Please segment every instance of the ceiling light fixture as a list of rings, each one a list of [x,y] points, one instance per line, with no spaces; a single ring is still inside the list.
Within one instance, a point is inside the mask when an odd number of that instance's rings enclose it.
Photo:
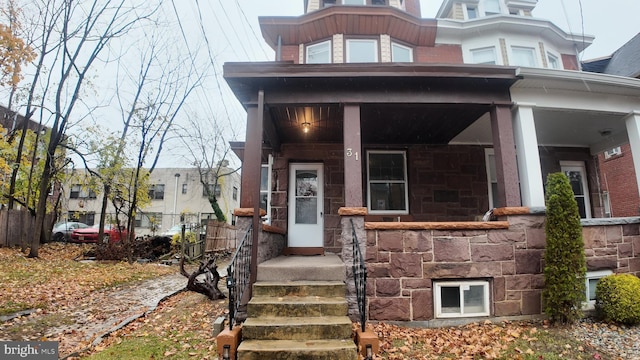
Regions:
[[[302,123],[303,131],[304,133],[308,133],[309,132],[310,124],[310,123],[306,121]]]

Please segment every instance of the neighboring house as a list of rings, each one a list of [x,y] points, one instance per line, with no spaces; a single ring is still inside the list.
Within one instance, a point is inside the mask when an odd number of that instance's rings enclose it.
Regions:
[[[306,0],[304,14],[296,17],[261,17],[259,21],[265,41],[276,51],[276,62],[224,64],[224,78],[247,111],[246,142],[231,145],[243,161],[240,213],[252,215],[256,225],[259,214],[252,210],[262,198],[272,226],[284,232],[286,251],[293,254],[336,253],[350,265],[354,232],[365,255],[369,272],[367,314],[373,320],[420,321],[456,317],[531,315],[541,313],[542,257],[544,250],[544,183],[548,173],[563,171],[570,178],[583,221],[588,271],[588,289],[592,290],[599,277],[612,272],[640,273],[640,219],[603,219],[606,207],[601,201],[604,188],[599,172],[597,154],[629,142],[630,153],[640,154],[640,79],[579,71],[577,54],[592,43],[594,37],[567,33],[550,22],[530,17],[537,0],[445,0],[436,19],[420,19],[419,0]],[[478,221],[492,208],[498,221]],[[640,156],[633,156],[635,169],[640,169]],[[279,255],[262,253],[257,261]],[[255,230],[254,244],[265,235]],[[621,180],[637,192],[638,184]]]
[[[581,68],[585,71],[636,78],[640,78],[640,65],[637,60],[640,59],[640,32],[611,55],[606,57],[584,61]]]
[[[151,198],[151,204],[143,209],[137,211],[135,232],[137,236],[151,234],[155,229],[155,233],[160,233],[181,222],[206,224],[207,219],[215,219],[214,213],[201,182],[198,169],[194,168],[156,168],[151,175],[150,181],[149,194]],[[80,183],[66,185],[67,192],[62,207],[63,216],[92,225],[99,223],[101,204],[101,194],[90,190]],[[232,223],[232,210],[239,206],[240,176],[237,172],[219,178],[218,187],[214,189],[218,203],[227,218],[227,222]],[[108,214],[114,215],[113,207],[109,203]],[[231,168],[224,168],[224,172],[233,172]],[[212,180],[210,187],[214,186]]]

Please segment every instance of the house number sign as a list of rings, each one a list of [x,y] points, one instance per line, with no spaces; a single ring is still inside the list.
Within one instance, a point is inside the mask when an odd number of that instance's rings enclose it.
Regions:
[[[347,147],[346,152],[347,157],[350,157],[355,156],[355,160],[358,161],[359,159],[359,155],[357,151],[355,152],[353,152],[352,148],[348,148]]]

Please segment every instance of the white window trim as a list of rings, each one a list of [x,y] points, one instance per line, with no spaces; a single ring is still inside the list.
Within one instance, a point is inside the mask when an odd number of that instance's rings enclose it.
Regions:
[[[550,51],[548,51],[546,52],[547,60],[547,64],[548,68],[552,69],[556,69],[560,70],[564,69],[564,65],[562,61],[562,57],[558,54],[554,52]],[[554,68],[551,66],[550,65],[550,60],[549,62],[550,57],[552,57],[556,59],[558,63],[558,68]]]
[[[367,162],[366,166],[367,174],[367,209],[369,214],[393,214],[404,215],[409,214],[409,197],[408,199],[409,188],[407,162],[407,158],[406,151],[402,150],[368,150],[366,154],[367,154]],[[371,188],[369,160],[369,154],[402,154],[404,162],[404,178],[403,182],[405,186],[404,200],[406,208],[405,210],[372,210],[371,203]],[[395,181],[399,183],[401,181]]]
[[[305,53],[305,63],[309,63],[309,50],[315,47],[326,46],[328,46],[328,53],[329,51],[328,60],[327,64],[332,62],[332,45],[331,40],[328,40],[317,43],[316,43],[306,46]]]
[[[560,161],[561,170],[564,174],[566,168],[577,170],[581,171],[583,185],[585,192],[584,196],[585,200],[585,210],[586,218],[588,219],[592,217],[591,213],[590,194],[587,178],[588,175],[586,169],[585,163],[581,161]]]
[[[618,155],[622,154],[620,146],[618,146],[605,151],[604,152],[604,158],[607,159],[611,158]]]
[[[495,152],[493,148],[485,148],[485,163],[487,179],[488,193],[489,209],[495,208],[495,204],[493,202],[493,192],[491,175],[490,166],[491,157],[493,156],[494,168],[495,166]],[[496,184],[497,182],[497,173],[496,175]]]
[[[272,177],[273,157],[270,153],[268,159],[268,164],[262,164],[261,169],[266,166],[268,175],[267,182],[267,204],[266,215],[263,219],[263,223],[268,224],[266,225],[271,225],[272,220],[271,213],[271,205],[272,191],[271,193],[272,185]],[[262,193],[262,190],[259,192]]]
[[[434,282],[434,294],[435,318],[450,318],[471,317],[490,316],[490,310],[489,281],[483,280],[464,280],[460,281],[449,281],[439,282],[441,281]],[[484,299],[485,311],[477,313],[464,313],[464,300],[463,296],[464,292],[463,286],[476,286],[480,285],[484,286]],[[442,313],[441,294],[441,288],[444,286],[458,286],[461,288],[460,295],[460,313]]]
[[[589,280],[596,279],[600,279],[612,274],[613,274],[613,270],[601,270],[597,271],[587,271],[585,279],[585,297],[586,301],[583,304],[583,310],[593,310],[595,307],[595,300],[589,300],[589,295],[590,291],[589,286]]]
[[[495,46],[486,46],[484,47],[480,47],[469,49],[469,63],[475,64],[490,65],[492,64],[490,64],[480,63],[475,61],[474,54],[474,52],[492,49],[494,57],[495,65],[501,65],[500,61],[498,58]]]
[[[604,215],[609,218],[612,217],[611,206],[610,200],[610,196],[608,191],[603,191],[602,195],[602,199],[604,211]]]
[[[346,42],[346,62],[348,63],[352,63],[351,59],[350,58],[350,44],[353,42],[371,42],[375,45],[373,47],[374,51],[373,56],[373,60],[367,63],[375,63],[379,62],[378,52],[379,52],[378,40],[376,39],[347,39]]]
[[[479,8],[477,3],[472,4],[468,4],[464,3],[463,6],[464,21],[465,20],[474,20],[480,18],[481,16],[479,12]],[[470,6],[471,8],[475,8],[476,13],[476,17],[474,18],[470,18],[468,14]]]
[[[512,44],[509,48],[509,64],[513,66],[529,67],[533,67],[535,68],[540,67],[541,61],[538,54],[537,47],[535,46],[530,46],[518,44]],[[533,60],[534,64],[530,66],[515,64],[514,59],[515,61],[514,49],[530,50],[533,56]]]
[[[408,62],[414,62],[414,59],[413,48],[404,45],[396,42],[391,41],[391,52],[392,62],[397,62],[393,57],[394,52],[393,51],[394,46],[408,50],[409,50],[409,55],[410,61]]]

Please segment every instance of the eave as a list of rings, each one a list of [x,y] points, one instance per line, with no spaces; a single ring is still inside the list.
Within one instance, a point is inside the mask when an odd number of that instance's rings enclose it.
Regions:
[[[279,36],[282,45],[296,45],[308,43],[330,38],[335,34],[366,36],[378,36],[382,34],[386,34],[397,40],[418,46],[434,46],[436,35],[437,22],[433,19],[422,19],[390,6],[332,6],[303,15],[295,17],[258,17],[263,37],[269,46],[276,50]]]

